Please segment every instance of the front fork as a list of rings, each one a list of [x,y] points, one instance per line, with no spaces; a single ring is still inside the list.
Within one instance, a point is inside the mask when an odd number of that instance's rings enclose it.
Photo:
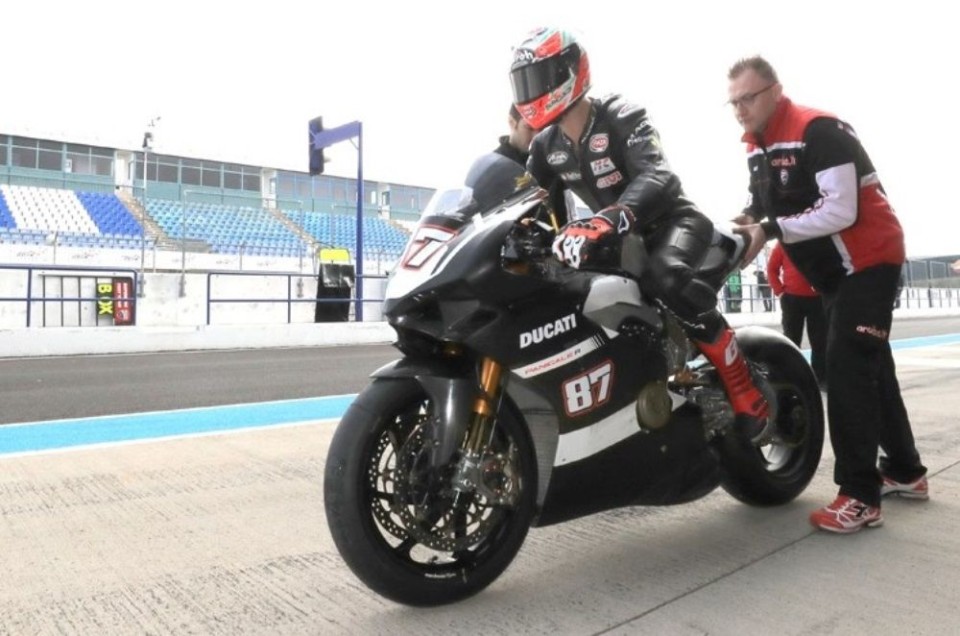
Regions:
[[[483,358],[481,362],[479,385],[479,393],[474,403],[464,449],[465,453],[479,454],[485,445],[489,443],[493,430],[499,397],[502,366],[492,358]]]
[[[508,453],[493,453],[486,452],[493,440],[496,424],[501,391],[502,365],[490,358],[483,358],[481,362],[478,392],[471,410],[469,423],[455,472],[451,481],[458,498],[463,494],[477,492],[492,503],[498,505],[513,505],[519,494],[513,470],[514,458]]]

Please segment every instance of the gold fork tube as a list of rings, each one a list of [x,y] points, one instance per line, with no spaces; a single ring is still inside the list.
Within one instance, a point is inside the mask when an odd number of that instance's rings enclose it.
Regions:
[[[480,392],[474,404],[473,413],[473,420],[467,441],[467,448],[477,452],[485,442],[487,435],[487,426],[495,412],[495,401],[499,390],[499,386],[502,373],[502,365],[490,358],[484,358],[481,364],[480,377]]]

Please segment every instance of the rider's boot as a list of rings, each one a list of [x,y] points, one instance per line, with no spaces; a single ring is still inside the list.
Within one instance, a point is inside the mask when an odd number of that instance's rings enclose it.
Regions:
[[[755,443],[763,438],[769,423],[769,406],[765,398],[754,382],[745,359],[740,350],[733,330],[727,325],[713,342],[693,340],[699,349],[715,367],[722,381],[734,411],[736,430]]]

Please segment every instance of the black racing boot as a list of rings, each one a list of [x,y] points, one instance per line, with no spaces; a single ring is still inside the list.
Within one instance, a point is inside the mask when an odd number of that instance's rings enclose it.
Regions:
[[[769,406],[764,396],[754,383],[745,359],[739,349],[733,330],[727,325],[713,343],[693,340],[699,349],[715,367],[720,377],[734,411],[736,430],[747,437],[751,442],[756,443],[763,438],[769,423]]]

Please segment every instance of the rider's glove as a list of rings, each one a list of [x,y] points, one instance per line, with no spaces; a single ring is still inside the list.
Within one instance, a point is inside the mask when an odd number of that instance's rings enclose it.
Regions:
[[[553,242],[553,254],[560,261],[574,268],[587,267],[599,265],[606,248],[618,246],[622,236],[630,232],[636,220],[630,209],[622,205],[614,205],[603,209],[590,219],[575,221],[563,227]]]

